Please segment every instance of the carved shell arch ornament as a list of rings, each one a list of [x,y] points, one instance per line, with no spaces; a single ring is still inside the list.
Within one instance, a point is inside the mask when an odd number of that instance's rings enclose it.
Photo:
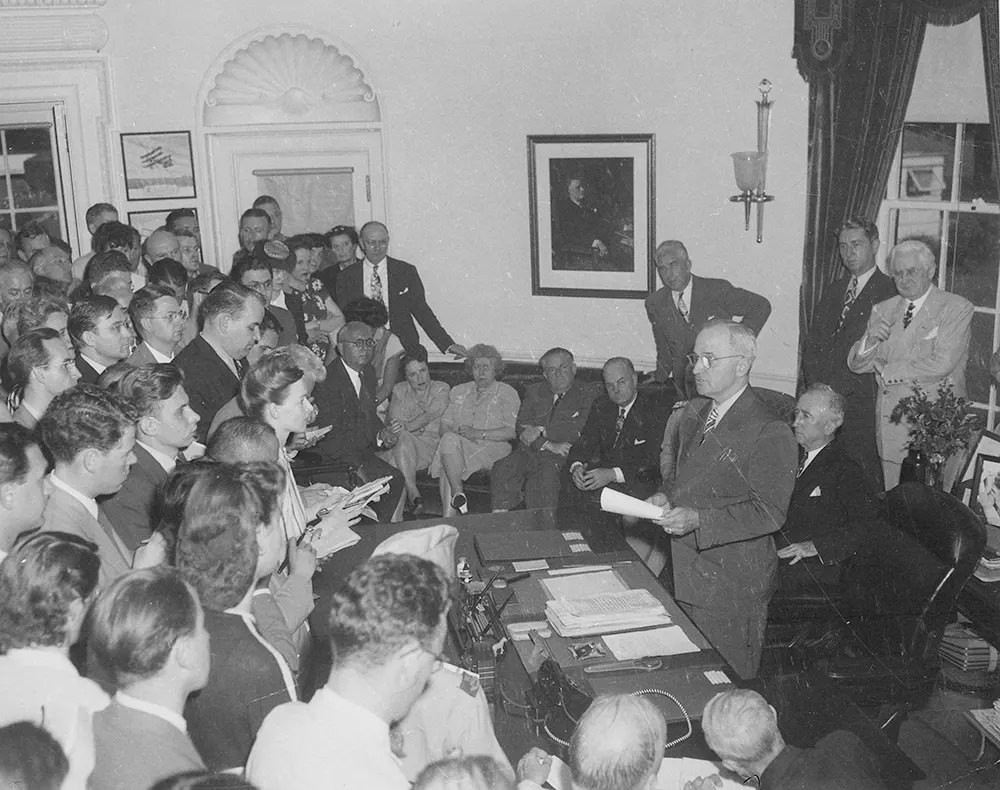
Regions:
[[[208,125],[254,122],[286,123],[328,121],[381,121],[381,115],[375,91],[352,57],[314,35],[283,33],[263,35],[239,49],[223,63],[204,98],[204,122]]]

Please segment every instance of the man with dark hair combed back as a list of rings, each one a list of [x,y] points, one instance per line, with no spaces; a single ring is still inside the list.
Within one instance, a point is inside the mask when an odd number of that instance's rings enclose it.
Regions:
[[[354,570],[333,598],[330,617],[331,651],[334,663],[327,684],[315,694],[310,702],[280,706],[264,721],[247,765],[248,779],[272,790],[324,786],[332,764],[337,766],[337,785],[344,787],[374,787],[403,790],[411,787],[390,748],[389,726],[403,717],[422,693],[444,645],[450,583],[444,571],[430,561],[406,554],[373,557]]]
[[[70,336],[77,351],[76,364],[84,384],[95,384],[101,373],[116,363],[129,358],[135,337],[125,311],[117,301],[109,296],[90,296],[77,301],[72,308],[67,325]]]
[[[0,424],[0,561],[5,557],[21,533],[41,526],[44,522],[44,511],[50,488],[46,475],[48,463],[42,452],[37,435],[15,423]]]
[[[95,714],[93,722],[96,765],[88,786],[117,790],[148,788],[160,780],[183,771],[205,768],[187,732],[182,712],[188,695],[206,685],[210,668],[210,648],[201,605],[193,588],[182,580],[176,569],[166,567],[134,572],[120,578],[100,594],[88,615],[89,648],[118,691],[108,708]]]
[[[165,556],[165,546],[162,536],[156,535],[133,553],[118,535],[104,513],[98,509],[96,497],[116,493],[124,482],[135,459],[134,452],[136,415],[133,409],[109,393],[91,385],[79,385],[56,397],[39,424],[39,431],[55,464],[51,477],[52,493],[45,509],[45,530],[71,532],[92,541],[100,550],[102,584],[107,584],[133,567],[140,568],[158,564]]]

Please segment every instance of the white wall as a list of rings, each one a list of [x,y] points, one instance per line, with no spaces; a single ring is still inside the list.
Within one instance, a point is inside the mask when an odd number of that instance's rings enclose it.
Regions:
[[[321,32],[355,56],[379,95],[384,114],[392,254],[418,264],[437,315],[460,342],[492,342],[513,358],[531,358],[550,345],[566,345],[588,363],[624,353],[648,368],[656,356],[641,300],[531,297],[526,150],[526,134],[656,133],[656,237],[684,239],[699,274],[725,277],[769,297],[775,310],[762,335],[757,370],[760,382],[791,389],[796,367],[798,298],[804,223],[808,91],[792,61],[793,0],[764,3],[718,0],[691,2],[584,0],[507,0],[501,4],[463,0],[302,0],[281,4],[263,0],[174,0],[110,2],[102,14],[109,27],[108,55],[114,80],[116,109],[121,131],[195,129],[197,92],[212,61],[233,41],[258,28],[278,25]],[[742,206],[727,202],[735,188],[729,152],[755,147],[755,86],[763,76],[774,82],[768,189],[777,199],[768,205],[763,245],[743,230]]]

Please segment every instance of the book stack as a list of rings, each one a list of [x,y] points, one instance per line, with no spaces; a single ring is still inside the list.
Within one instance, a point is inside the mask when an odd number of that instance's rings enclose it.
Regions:
[[[997,669],[1000,656],[995,648],[970,629],[959,624],[948,625],[938,651],[941,659],[964,671],[992,672]]]
[[[648,590],[638,589],[570,599],[555,599],[547,602],[545,612],[548,621],[559,635],[565,637],[577,637],[619,632],[669,624],[671,620],[664,607]]]

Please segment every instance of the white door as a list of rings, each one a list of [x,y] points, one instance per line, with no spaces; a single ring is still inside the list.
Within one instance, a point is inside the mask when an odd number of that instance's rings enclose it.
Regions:
[[[238,249],[238,219],[258,195],[266,194],[276,198],[282,208],[284,236],[307,232],[324,232],[339,224],[359,226],[371,219],[385,217],[381,144],[379,132],[297,132],[291,133],[274,132],[240,133],[208,136],[208,162],[212,204],[212,225],[216,265],[224,271],[228,270],[233,253]]]

